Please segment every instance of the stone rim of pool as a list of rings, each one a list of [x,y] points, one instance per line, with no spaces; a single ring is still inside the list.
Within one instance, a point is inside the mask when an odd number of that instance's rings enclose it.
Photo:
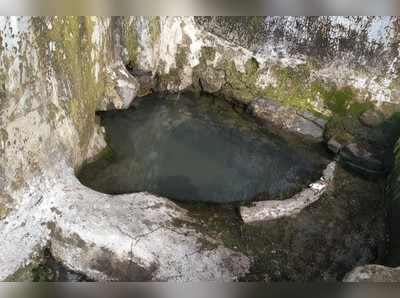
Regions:
[[[181,94],[155,94],[137,99],[130,109],[101,113],[102,123],[106,128],[108,147],[95,161],[84,164],[77,175],[83,184],[97,191],[110,194],[125,194],[145,191],[180,202],[227,203],[247,203],[253,201],[286,199],[305,188],[320,177],[323,170],[329,161],[322,153],[322,146],[317,142],[309,142],[308,138],[293,135],[293,130],[288,136],[286,127],[265,126],[250,107],[238,106],[226,99],[215,96],[185,92]],[[149,149],[137,148],[146,143],[150,146],[157,147],[151,142],[158,142],[167,146],[181,153],[169,152],[169,158],[160,158],[167,174],[172,164],[179,163],[179,157],[188,153],[181,149],[192,145],[190,154],[197,155],[199,159],[186,160],[184,163],[196,168],[203,174],[191,173],[187,174],[190,179],[199,181],[208,188],[204,192],[201,185],[196,189],[188,187],[189,183],[182,179],[169,180],[160,187],[148,183],[149,187],[132,187],[131,178],[127,178],[126,170],[121,171],[121,166],[128,160],[127,167],[134,168],[134,179],[146,181],[147,170],[151,172],[158,167],[151,163],[151,159],[155,159],[167,149],[149,153],[142,165],[137,166],[138,160],[130,161],[121,156],[131,151],[143,152]],[[204,158],[216,158],[209,164],[214,166],[224,154],[235,158],[227,158],[234,166],[226,168],[239,172],[234,174],[223,169],[223,178],[228,177],[222,187],[217,174],[210,173],[200,167],[207,162]],[[264,178],[277,179],[273,173],[268,177],[269,166],[274,167],[276,173],[280,173],[279,162],[286,167],[281,172],[288,175],[283,178],[277,174],[279,181],[274,185]],[[171,131],[178,136],[171,142],[159,135],[154,138],[149,131],[162,134],[172,127]],[[208,136],[223,149],[209,148],[200,141]],[[122,149],[121,141],[112,138],[116,131],[124,142],[130,138],[136,138],[126,149]],[[270,151],[274,154],[287,153],[285,157],[268,160],[262,153]],[[246,181],[250,186],[243,191],[243,184],[247,187],[241,178],[244,172],[253,178]],[[251,167],[235,161],[243,156],[252,162]],[[238,145],[230,147],[218,142],[224,138]],[[120,122],[110,129],[108,121],[119,117]],[[180,164],[172,170],[179,173],[187,169]],[[138,126],[130,127],[128,136],[123,134],[131,121]],[[236,192],[229,193],[228,187],[236,188]],[[151,174],[158,177],[163,175],[162,170],[157,169],[161,174]],[[123,177],[124,182],[109,175]],[[302,174],[300,166],[304,166],[306,169]],[[228,195],[222,197],[224,190]],[[126,174],[117,174],[118,170]],[[259,164],[267,165],[264,169]],[[305,160],[309,169],[303,164]],[[168,126],[163,132],[163,126]],[[136,169],[143,169],[142,173]],[[152,137],[155,141],[149,141]],[[198,147],[203,147],[197,151]]]

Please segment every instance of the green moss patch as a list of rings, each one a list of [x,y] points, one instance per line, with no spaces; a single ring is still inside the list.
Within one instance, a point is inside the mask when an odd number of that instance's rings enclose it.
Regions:
[[[55,280],[55,273],[52,269],[45,265],[45,260],[48,253],[45,253],[45,251],[42,251],[30,261],[30,263],[22,267],[18,270],[12,275],[8,277],[5,281],[12,282],[47,282]]]
[[[200,60],[202,63],[206,63],[208,61],[214,61],[214,60],[216,56],[216,52],[215,48],[211,47],[202,47],[201,50],[201,55]]]
[[[132,68],[136,66],[138,62],[139,54],[139,44],[137,32],[136,28],[135,28],[126,21],[122,22],[122,32],[121,41],[127,51],[127,57],[128,61],[125,63],[131,65]],[[136,25],[135,22],[132,24]]]
[[[93,51],[99,49],[92,49],[96,46],[92,43],[91,38],[94,29],[93,22],[89,17],[58,17],[51,20],[52,27],[48,28],[43,18],[36,18],[32,21],[36,35],[36,40],[39,50],[39,63],[42,64],[42,68],[52,67],[55,71],[57,80],[66,83],[61,85],[65,88],[64,93],[69,97],[65,104],[59,107],[65,111],[60,111],[56,108],[49,106],[49,111],[48,116],[51,121],[58,121],[58,115],[64,114],[71,119],[79,135],[79,147],[83,156],[87,150],[94,127],[94,113],[99,102],[104,98],[105,90],[105,74],[100,71],[98,80],[95,79],[96,64],[101,66],[105,63],[103,55],[95,62],[91,55]]]
[[[51,253],[49,248],[45,248],[37,255],[27,265],[22,267],[16,272],[12,275],[7,278],[6,281],[11,282],[54,282],[77,281],[92,281],[85,276],[85,275],[71,271],[53,257]]]
[[[160,39],[161,29],[160,21],[160,17],[149,17],[149,30],[151,39],[153,46],[154,46],[156,42]]]
[[[325,89],[321,90],[324,101],[326,106],[332,113],[333,117],[346,117],[359,118],[360,114],[371,108],[373,108],[373,104],[369,102],[361,102],[357,101],[356,96],[356,92],[350,87],[345,87],[340,89],[335,86],[329,89]]]
[[[319,91],[324,101],[325,105],[330,112],[330,116],[328,121],[325,135],[327,139],[334,137],[339,143],[346,144],[353,142],[361,142],[361,138],[365,130],[360,123],[359,118],[362,113],[375,107],[372,102],[360,102],[354,89],[350,87],[339,88],[335,86],[330,86],[329,88],[325,87],[320,87]]]

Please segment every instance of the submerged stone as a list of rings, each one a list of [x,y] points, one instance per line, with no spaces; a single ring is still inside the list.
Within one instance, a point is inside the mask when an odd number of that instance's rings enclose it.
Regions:
[[[236,201],[250,200],[261,193],[268,197],[279,198],[284,194],[296,191],[319,177],[325,162],[318,152],[298,143],[294,145],[260,127],[249,117],[234,108],[228,103],[218,98],[205,96],[195,97],[187,95],[149,96],[139,101],[135,107],[127,111],[109,112],[103,114],[103,121],[113,155],[86,166],[80,173],[80,179],[86,185],[96,190],[107,193],[128,193],[140,191],[147,191],[178,200],[201,201],[224,203]]]

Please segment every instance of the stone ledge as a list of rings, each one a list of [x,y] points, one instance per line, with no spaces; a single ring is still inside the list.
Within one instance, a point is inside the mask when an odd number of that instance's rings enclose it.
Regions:
[[[318,200],[325,191],[332,180],[334,176],[334,172],[336,167],[336,162],[331,162],[325,169],[321,178],[317,181],[309,185],[310,186],[301,192],[286,200],[272,200],[255,202],[252,206],[248,207],[244,206],[240,207],[240,214],[243,221],[247,224],[259,222],[275,220],[280,218],[292,216],[298,214],[305,208]]]
[[[319,118],[308,112],[299,111],[291,107],[284,106],[278,102],[267,98],[257,98],[249,104],[248,109],[249,113],[257,119],[269,124],[279,129],[283,129],[289,132],[304,136],[319,142],[323,141],[323,136],[326,123],[324,119]]]
[[[35,178],[21,194],[26,203],[8,217],[8,221],[0,221],[0,251],[0,280],[5,279],[29,263],[35,253],[48,244],[54,257],[69,269],[96,280],[135,281],[162,281],[166,280],[187,281],[234,281],[248,273],[250,266],[250,260],[247,256],[223,246],[222,242],[198,231],[195,227],[195,220],[188,216],[187,211],[167,199],[146,193],[137,193],[113,196],[96,192],[80,184],[70,167],[64,164],[43,176]]]

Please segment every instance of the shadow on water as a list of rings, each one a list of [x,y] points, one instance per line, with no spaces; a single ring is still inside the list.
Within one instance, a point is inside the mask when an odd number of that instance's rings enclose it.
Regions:
[[[400,183],[395,179],[399,179],[393,175],[388,178],[386,198],[387,196],[388,224],[388,242],[387,255],[384,261],[384,265],[395,267],[400,266]],[[397,140],[400,136],[400,112],[398,112],[393,114],[393,116],[385,122],[382,126],[388,136],[387,143],[388,148],[394,148]],[[392,153],[388,158],[392,165],[395,156]],[[399,169],[394,171],[398,173]]]
[[[270,197],[278,198],[282,195],[296,191],[319,177],[322,169],[327,162],[316,149],[301,142],[294,143],[272,133],[259,125],[238,107],[234,107],[222,99],[209,96],[188,94],[170,95],[154,95],[145,97],[136,102],[134,107],[123,111],[113,111],[101,113],[102,123],[105,127],[109,146],[109,152],[94,162],[85,165],[78,175],[82,183],[98,191],[113,194],[130,193],[140,191],[146,191],[182,201],[197,201],[223,203],[243,201],[251,199],[260,194]]]

